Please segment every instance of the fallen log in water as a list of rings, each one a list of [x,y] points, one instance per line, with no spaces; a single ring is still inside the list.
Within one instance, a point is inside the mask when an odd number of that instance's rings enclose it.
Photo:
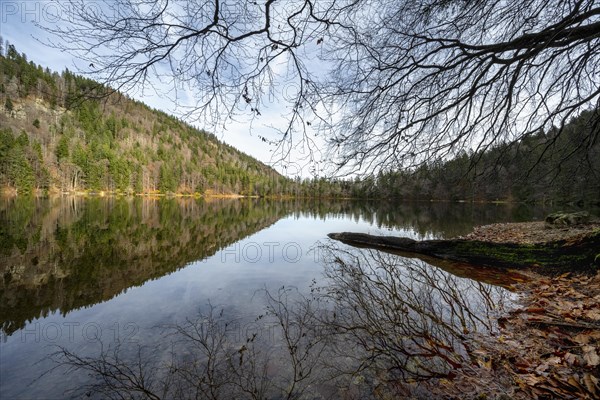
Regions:
[[[557,272],[571,270],[589,270],[598,267],[600,263],[600,229],[588,234],[561,240],[530,244],[508,243],[502,243],[465,239],[433,240],[416,241],[411,238],[387,236],[376,236],[362,233],[340,232],[327,235],[331,238],[356,247],[363,247],[391,251],[420,254],[443,259],[485,266],[508,268],[544,268],[551,272]]]

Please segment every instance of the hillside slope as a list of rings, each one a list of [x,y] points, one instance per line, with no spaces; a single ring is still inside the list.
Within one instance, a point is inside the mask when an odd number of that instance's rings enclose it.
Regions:
[[[73,74],[67,70],[59,74],[27,61],[26,55],[18,53],[11,45],[0,55],[0,187],[21,193],[38,190],[51,192],[102,191],[129,193],[177,193],[267,195],[283,195],[291,191],[292,182],[261,162],[218,140],[214,135],[192,127],[175,118],[117,93],[105,96],[106,90],[95,82]],[[89,100],[95,97],[102,100]]]
[[[590,109],[582,112],[567,123],[562,131],[552,127],[547,131],[525,136],[514,144],[501,144],[491,148],[474,151],[465,149],[452,159],[444,160],[430,160],[428,164],[415,169],[390,171],[355,182],[352,188],[352,197],[363,197],[414,199],[423,200],[514,201],[600,204],[600,128],[598,124],[600,109]]]

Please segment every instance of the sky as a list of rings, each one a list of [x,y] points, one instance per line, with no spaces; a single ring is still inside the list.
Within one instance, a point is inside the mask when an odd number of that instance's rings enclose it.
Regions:
[[[26,54],[29,60],[59,73],[66,68],[77,73],[82,61],[65,52],[61,52],[44,44],[50,35],[39,26],[50,26],[59,22],[56,14],[61,12],[55,5],[55,0],[0,0],[0,35],[20,52]],[[261,117],[250,124],[248,116],[241,115],[233,121],[215,127],[203,126],[201,121],[195,122],[188,120],[192,125],[212,132],[222,141],[227,143],[267,164],[272,165],[280,172],[292,178],[299,176],[304,178],[319,174],[318,164],[309,164],[306,160],[306,153],[301,149],[291,153],[286,160],[286,167],[284,168],[278,157],[273,157],[273,147],[262,141],[261,136],[271,139],[277,138],[272,128],[285,127],[285,104],[277,102],[276,99],[267,103],[261,111]],[[177,108],[168,93],[139,89],[128,92],[129,96],[141,101],[152,107],[177,116],[182,110]],[[194,97],[190,90],[178,92],[178,101],[183,105],[192,103]],[[59,13],[60,17],[69,17]]]

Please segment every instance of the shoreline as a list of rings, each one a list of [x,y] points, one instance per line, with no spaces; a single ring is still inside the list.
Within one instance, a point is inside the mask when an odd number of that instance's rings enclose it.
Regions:
[[[591,276],[582,274],[568,273],[552,278],[538,276],[530,281],[516,285],[519,297],[516,307],[498,318],[499,335],[483,341],[480,353],[487,361],[481,365],[482,373],[506,377],[512,382],[512,391],[515,398],[598,398],[600,394],[600,273]]]
[[[20,194],[13,188],[0,188],[0,198],[34,197],[38,198],[61,197],[134,197],[157,198],[217,198],[238,199],[247,198],[284,200],[305,199],[344,200],[377,201],[410,203],[468,204],[505,206],[534,205],[545,207],[550,206],[561,206],[580,209],[591,208],[596,208],[600,206],[600,201],[587,201],[581,200],[576,202],[572,201],[548,200],[542,202],[536,201],[490,200],[466,200],[420,199],[406,198],[400,199],[392,198],[356,197],[340,196],[342,197],[322,196],[271,195],[247,195],[236,193],[198,193],[162,193],[158,191],[137,193],[133,192],[103,191],[94,191],[90,190],[76,191],[44,190],[36,189],[31,192]]]

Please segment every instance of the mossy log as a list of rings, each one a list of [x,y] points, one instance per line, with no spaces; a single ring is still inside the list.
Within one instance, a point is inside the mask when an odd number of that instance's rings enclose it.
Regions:
[[[555,272],[577,270],[588,270],[597,268],[600,261],[600,229],[588,234],[567,240],[560,240],[533,244],[499,243],[461,239],[416,241],[411,238],[387,236],[376,236],[360,233],[330,233],[328,237],[356,247],[364,247],[390,251],[420,254],[443,259],[483,266],[507,268],[542,268]]]

